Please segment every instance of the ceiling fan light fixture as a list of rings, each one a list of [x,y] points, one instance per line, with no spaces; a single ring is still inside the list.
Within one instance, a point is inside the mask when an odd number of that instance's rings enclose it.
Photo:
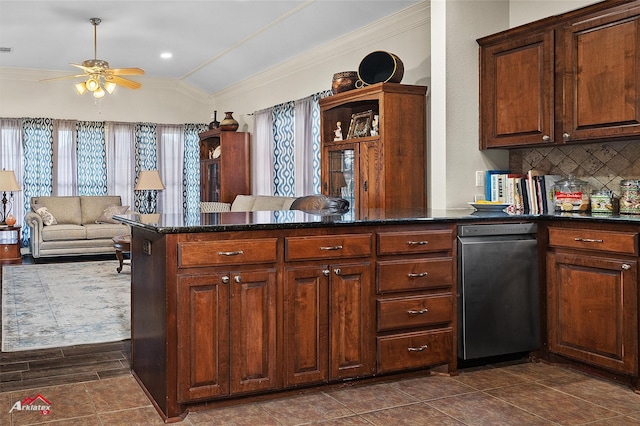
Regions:
[[[92,77],[92,78],[87,79],[85,83],[87,89],[92,92],[97,90],[100,88],[100,84],[98,80],[97,79]]]
[[[81,82],[74,85],[75,88],[78,94],[80,95],[84,94],[87,90],[87,88],[85,82]]]
[[[93,96],[98,99],[104,97],[106,93],[103,89],[102,87],[97,87],[99,88],[94,91],[93,92]]]
[[[110,81],[106,81],[104,85],[104,89],[110,94],[112,94],[116,87],[116,85],[115,83]]]

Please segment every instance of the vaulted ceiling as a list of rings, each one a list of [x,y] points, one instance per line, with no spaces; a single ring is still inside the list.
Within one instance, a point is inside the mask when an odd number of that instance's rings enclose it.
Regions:
[[[181,80],[211,94],[286,61],[307,50],[322,45],[424,0],[262,0],[154,1],[91,0],[77,1],[0,1],[0,67],[55,71],[52,76],[78,74],[70,63],[80,64],[85,60],[94,58],[93,26],[88,19],[95,17],[103,20],[97,28],[97,58],[108,61],[111,68],[138,67],[144,69],[147,76]],[[163,59],[160,55],[166,52],[173,53],[171,59]]]

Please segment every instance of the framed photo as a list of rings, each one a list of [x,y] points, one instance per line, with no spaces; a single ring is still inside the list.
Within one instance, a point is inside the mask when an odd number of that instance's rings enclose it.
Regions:
[[[369,110],[364,112],[353,114],[351,118],[350,126],[348,134],[347,139],[365,137],[370,136],[371,126],[373,115],[373,111]]]

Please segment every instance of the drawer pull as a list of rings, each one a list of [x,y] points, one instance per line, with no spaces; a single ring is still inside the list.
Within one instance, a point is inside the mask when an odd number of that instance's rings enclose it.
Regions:
[[[221,256],[234,256],[243,254],[245,253],[241,250],[237,250],[239,251],[222,252],[218,252],[218,255]]]
[[[342,245],[338,245],[336,246],[322,246],[321,245],[320,250],[327,251],[331,251],[340,250],[344,247]]]
[[[428,309],[426,308],[419,310],[409,310],[406,312],[410,315],[420,315],[424,314],[428,312]]]
[[[581,238],[578,237],[574,238],[574,241],[580,242],[595,243],[603,243],[604,241],[603,239],[599,239]]]
[[[424,273],[409,273],[407,274],[409,278],[419,278],[427,276],[429,274],[426,272],[422,272]]]
[[[428,345],[423,345],[419,347],[409,347],[408,350],[410,352],[420,352],[425,350],[428,349]]]
[[[622,264],[621,268],[624,270],[628,270],[632,267],[628,264]]]
[[[421,241],[408,241],[408,244],[411,245],[424,245],[428,244],[428,241],[424,241],[425,240]]]

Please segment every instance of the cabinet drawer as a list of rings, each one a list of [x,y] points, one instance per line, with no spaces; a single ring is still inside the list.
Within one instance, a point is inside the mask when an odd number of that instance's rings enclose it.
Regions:
[[[19,244],[4,244],[0,246],[0,259],[13,259],[21,257],[20,251]]]
[[[549,228],[549,246],[558,247],[575,248],[629,254],[635,255],[638,251],[638,234],[633,232],[624,232],[582,229]]]
[[[452,321],[453,310],[452,295],[449,293],[444,295],[412,297],[378,300],[377,303],[378,325],[378,331],[383,331],[395,329],[424,326],[442,323],[447,323]]]
[[[265,239],[231,240],[219,241],[193,242],[183,242],[178,244],[178,267],[197,267],[255,263],[266,263],[275,262],[277,257],[276,248],[277,238],[267,238]]]
[[[378,234],[378,254],[399,254],[435,252],[452,250],[453,246],[453,230],[442,230],[423,231],[407,232],[383,232]]]
[[[378,373],[382,373],[442,364],[450,362],[453,356],[452,352],[453,332],[452,328],[427,332],[407,333],[377,338],[378,360]]]
[[[449,257],[440,258],[413,260],[381,261],[377,263],[377,289],[379,293],[398,291],[417,290],[421,289],[451,286],[453,281],[453,259]]]
[[[372,238],[371,234],[360,234],[358,235],[340,235],[320,236],[298,237],[289,237],[285,238],[285,257],[287,261],[304,260],[311,260],[337,258],[362,257],[371,255]]]

